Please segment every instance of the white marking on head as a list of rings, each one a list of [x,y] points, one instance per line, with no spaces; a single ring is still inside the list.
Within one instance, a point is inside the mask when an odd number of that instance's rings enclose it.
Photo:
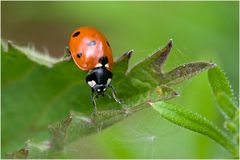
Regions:
[[[109,68],[109,64],[108,63],[104,65],[106,66],[104,67]]]
[[[106,91],[106,88],[104,88],[103,91]]]
[[[94,87],[96,84],[97,83],[93,80],[91,81],[86,82],[88,83],[90,87]]]
[[[99,63],[95,65],[95,68],[100,67],[102,67],[102,65],[103,64]]]
[[[107,85],[109,85],[111,81],[110,77],[107,81]]]
[[[102,90],[98,89],[96,90],[99,92]]]

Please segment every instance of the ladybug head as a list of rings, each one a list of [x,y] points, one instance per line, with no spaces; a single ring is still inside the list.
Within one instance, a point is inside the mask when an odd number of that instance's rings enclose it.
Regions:
[[[112,78],[112,74],[107,68],[103,67],[99,67],[95,68],[89,72],[86,78],[86,81],[93,90],[94,91],[99,94],[100,94],[106,91],[107,88],[110,83]]]

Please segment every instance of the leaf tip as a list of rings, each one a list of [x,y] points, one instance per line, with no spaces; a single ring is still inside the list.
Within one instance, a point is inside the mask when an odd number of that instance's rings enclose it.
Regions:
[[[10,40],[1,39],[1,46],[4,52],[8,52],[9,50],[13,48],[13,42]]]
[[[130,50],[123,55],[128,58],[129,59],[130,59],[134,51],[134,49],[132,49]]]
[[[173,44],[173,39],[171,38],[168,43],[167,46],[168,48],[172,48]]]
[[[210,63],[211,68],[217,67],[217,64],[215,63],[210,62],[209,65]]]
[[[130,50],[126,52],[121,56],[114,60],[114,62],[115,64],[123,62],[125,63],[125,62],[129,63],[128,62],[132,55],[134,51],[132,48],[131,50]]]
[[[175,97],[179,97],[181,95],[179,93],[175,92],[173,92],[173,96]]]
[[[7,45],[8,49],[14,48],[13,47],[13,42],[11,40],[7,40]]]
[[[147,102],[150,106],[153,106],[153,102],[149,102],[151,101]]]

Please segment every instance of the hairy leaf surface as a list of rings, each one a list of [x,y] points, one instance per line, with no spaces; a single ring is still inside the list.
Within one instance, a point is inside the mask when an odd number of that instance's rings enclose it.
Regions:
[[[40,56],[32,50],[9,44],[8,49],[1,52],[2,62],[2,155],[18,148],[23,147],[23,143],[27,140],[26,146],[28,150],[28,158],[43,158],[60,157],[60,153],[64,148],[65,145],[83,137],[100,131],[124,119],[129,115],[147,107],[148,102],[153,102],[170,99],[178,95],[170,86],[188,79],[200,72],[207,69],[212,68],[214,64],[206,62],[198,62],[182,65],[171,71],[164,73],[161,68],[172,48],[172,40],[163,48],[157,50],[143,61],[137,64],[132,68],[128,70],[128,62],[132,54],[132,51],[127,52],[116,60],[113,67],[113,71],[114,76],[112,82],[117,92],[117,96],[122,102],[121,106],[111,98],[111,90],[108,89],[105,96],[97,98],[97,106],[99,111],[95,118],[92,114],[93,108],[90,96],[91,91],[89,87],[85,82],[86,73],[76,67],[72,61],[66,61],[62,59],[52,59],[46,56]],[[46,132],[49,125],[50,139]],[[34,140],[27,141],[36,136]],[[60,119],[64,119],[57,123]],[[19,154],[11,154],[15,156]]]

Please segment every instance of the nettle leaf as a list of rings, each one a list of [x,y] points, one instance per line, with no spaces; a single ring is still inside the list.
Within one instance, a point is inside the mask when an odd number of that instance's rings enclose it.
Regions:
[[[218,143],[225,148],[234,155],[237,156],[238,152],[238,145],[234,142],[232,141],[230,137],[229,137],[210,121],[200,115],[196,113],[194,113],[180,106],[172,104],[165,102],[161,101],[163,102],[149,103],[155,110],[159,112],[162,117],[176,124],[177,125],[198,133],[205,135],[209,137]]]
[[[225,118],[234,120],[234,119],[238,117],[238,111],[237,102],[232,90],[228,79],[225,74],[223,70],[222,70],[218,67],[217,67],[210,69],[208,72],[208,78],[217,101],[218,105],[222,111],[223,115],[224,113]]]
[[[207,69],[211,68],[215,66],[215,64],[203,62],[194,62],[196,63],[191,63],[180,65],[180,66],[176,68],[171,71],[170,71],[163,75],[162,79],[160,79],[161,81],[161,83],[171,85],[171,84],[175,84],[179,83],[196,75],[200,72]]]
[[[188,79],[200,72],[207,69],[212,68],[214,64],[206,62],[198,62],[182,65],[168,72],[164,73],[162,67],[168,56],[172,47],[172,40],[170,40],[166,46],[161,49],[157,49],[155,52],[132,68],[128,70],[128,63],[133,51],[127,52],[116,60],[113,67],[113,78],[112,82],[117,92],[117,96],[123,102],[122,105],[115,102],[111,96],[107,96],[111,94],[110,90],[106,90],[106,96],[102,97],[97,100],[97,106],[99,111],[95,117],[92,115],[93,109],[92,103],[90,97],[91,90],[85,82],[86,72],[79,69],[74,65],[73,61],[66,61],[62,59],[53,59],[47,56],[36,54],[34,50],[13,45],[9,45],[8,50],[2,50],[1,54],[2,60],[2,154],[21,147],[23,142],[33,137],[37,138],[27,141],[28,157],[34,158],[38,157],[53,158],[64,156],[60,154],[66,145],[70,143],[74,140],[100,131],[124,119],[129,115],[147,107],[148,102],[153,102],[170,99],[179,95],[169,85],[178,83]],[[46,128],[50,123],[49,129],[51,137],[49,140]],[[72,110],[67,118],[63,118]],[[65,119],[57,123],[60,119]]]

